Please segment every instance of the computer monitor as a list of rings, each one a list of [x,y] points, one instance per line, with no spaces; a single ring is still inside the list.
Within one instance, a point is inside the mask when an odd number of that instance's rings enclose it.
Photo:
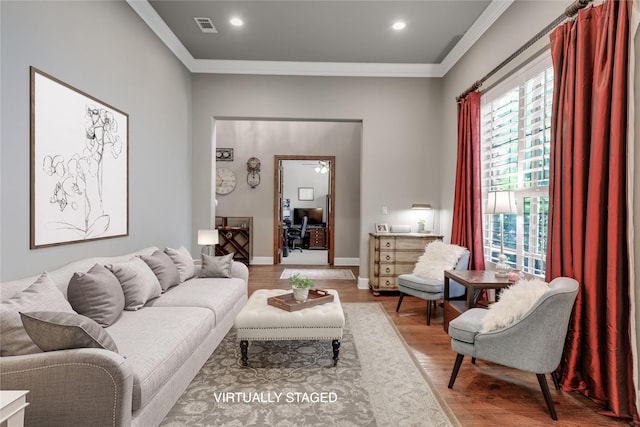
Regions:
[[[296,225],[301,225],[304,216],[307,216],[308,220],[307,225],[323,225],[323,208],[293,208],[293,223]]]

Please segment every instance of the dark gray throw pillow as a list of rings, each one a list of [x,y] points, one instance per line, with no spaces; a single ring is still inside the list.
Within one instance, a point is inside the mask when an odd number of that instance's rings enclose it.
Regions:
[[[151,269],[157,277],[163,292],[180,283],[180,277],[178,269],[170,256],[161,251],[157,250],[150,256],[142,255],[140,257]]]
[[[231,278],[231,271],[233,260],[233,253],[222,256],[210,256],[202,253],[202,268],[199,277],[206,278]]]
[[[87,317],[75,313],[40,311],[34,312],[20,313],[23,325],[28,334],[36,345],[44,352],[80,348],[101,348],[115,352],[119,350],[111,337],[99,324]]]
[[[96,264],[86,273],[76,272],[71,279],[67,291],[68,300],[75,311],[82,315],[90,318],[104,327],[110,326],[119,318],[125,307],[125,299],[122,287],[118,279],[112,272],[102,265]]]

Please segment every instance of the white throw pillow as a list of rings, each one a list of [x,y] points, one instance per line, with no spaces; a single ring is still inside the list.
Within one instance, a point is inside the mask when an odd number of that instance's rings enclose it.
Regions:
[[[195,275],[195,265],[192,257],[188,250],[184,247],[180,247],[179,249],[167,248],[165,249],[165,253],[170,257],[175,264],[179,272],[180,282],[181,283],[191,278]]]
[[[427,245],[423,254],[419,258],[412,273],[423,278],[444,281],[444,271],[453,269],[456,265],[460,257],[465,253],[466,249],[457,245],[444,243],[440,240],[436,240]]]
[[[489,311],[483,320],[483,324],[481,332],[489,332],[500,329],[506,328],[516,322],[550,289],[547,283],[539,279],[532,279],[528,280],[524,279],[519,281],[515,284],[501,291],[499,300],[489,306]]]

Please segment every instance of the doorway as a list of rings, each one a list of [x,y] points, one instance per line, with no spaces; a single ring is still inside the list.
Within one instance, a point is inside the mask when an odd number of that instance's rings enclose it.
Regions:
[[[273,254],[274,264],[315,264],[334,265],[335,195],[335,156],[303,155],[274,155],[274,237]],[[291,239],[291,230],[301,229],[304,216],[306,219],[305,236],[301,239]],[[298,262],[292,258],[297,256]]]

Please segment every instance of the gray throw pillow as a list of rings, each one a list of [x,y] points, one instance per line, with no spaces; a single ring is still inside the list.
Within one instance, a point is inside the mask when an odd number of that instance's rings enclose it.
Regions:
[[[8,299],[0,303],[0,356],[7,356],[31,354],[41,352],[38,346],[34,343],[25,330],[21,320],[19,312],[50,310],[75,313],[69,303],[47,274],[43,273],[32,285]]]
[[[192,257],[188,250],[184,247],[180,247],[179,249],[166,248],[165,252],[172,260],[178,269],[180,277],[180,282],[183,282],[193,277],[195,273],[195,265]]]
[[[96,264],[86,273],[78,272],[74,273],[69,283],[67,291],[68,300],[75,311],[80,314],[88,317],[104,327],[110,326],[119,318],[125,306],[125,299],[122,287],[117,277],[104,266]]]
[[[35,344],[44,352],[51,351],[81,348],[100,348],[116,352],[118,351],[116,344],[108,333],[99,324],[87,317],[75,313],[40,311],[34,312],[19,313],[25,329]]]
[[[172,259],[165,253],[158,250],[149,256],[143,255],[139,256],[151,269],[157,277],[163,292],[171,287],[180,283],[180,277],[178,269]]]
[[[231,278],[231,271],[233,260],[233,253],[222,256],[210,256],[202,253],[202,268],[199,277],[208,278]]]
[[[153,272],[144,261],[136,257],[127,262],[105,265],[118,279],[123,289],[125,300],[125,310],[137,310],[145,305],[147,301],[160,296],[162,290],[159,281]]]

